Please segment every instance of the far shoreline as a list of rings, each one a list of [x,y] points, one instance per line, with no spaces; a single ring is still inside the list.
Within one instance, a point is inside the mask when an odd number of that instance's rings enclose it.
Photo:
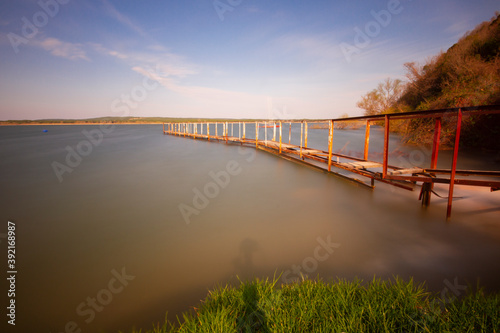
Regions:
[[[148,125],[155,124],[160,125],[164,123],[160,122],[143,122],[145,123],[139,122],[115,123],[103,122],[101,123],[30,123],[16,124],[14,123],[10,124],[6,124],[0,123],[0,126],[55,126],[76,125]]]

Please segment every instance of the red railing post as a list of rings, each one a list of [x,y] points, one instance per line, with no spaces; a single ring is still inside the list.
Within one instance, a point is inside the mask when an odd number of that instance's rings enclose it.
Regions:
[[[437,167],[437,163],[439,147],[440,142],[441,124],[441,118],[439,117],[440,118],[436,118],[434,134],[433,142],[433,146],[431,162],[431,169],[435,169]]]
[[[389,115],[385,114],[385,121],[384,140],[384,147],[383,166],[383,178],[386,178],[387,174],[388,163],[388,159],[389,139],[389,127],[390,129],[389,122]]]
[[[333,136],[334,130],[334,121],[332,120],[330,120],[329,125],[329,130],[328,149],[328,171],[331,171],[332,157]]]
[[[461,129],[462,113],[461,109],[458,110],[458,115],[456,132],[454,150],[452,164],[450,180],[449,194],[448,198],[447,215],[448,220],[451,216],[451,210],[452,206],[453,194],[455,178],[457,162],[458,153]]]
[[[364,151],[364,160],[367,161],[368,159],[369,142],[370,134],[370,122],[368,119],[366,122],[365,138]]]

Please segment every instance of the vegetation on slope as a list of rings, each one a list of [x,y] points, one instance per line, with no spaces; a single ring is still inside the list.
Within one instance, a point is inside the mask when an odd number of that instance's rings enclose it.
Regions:
[[[440,53],[427,61],[422,65],[412,62],[404,64],[408,82],[388,79],[382,83],[375,89],[363,96],[357,106],[363,109],[367,115],[383,113],[401,112],[459,107],[500,104],[500,14],[496,13],[494,18],[477,26],[473,31],[467,33],[454,45],[444,53]],[[500,117],[490,115],[467,117],[462,124],[466,140],[462,144],[471,147],[480,147],[494,149],[498,149],[498,138],[500,134]],[[410,142],[426,143],[431,140],[433,125],[432,120],[421,120],[400,122],[396,128]],[[443,130],[443,144],[450,144],[454,135],[455,119],[444,119]]]

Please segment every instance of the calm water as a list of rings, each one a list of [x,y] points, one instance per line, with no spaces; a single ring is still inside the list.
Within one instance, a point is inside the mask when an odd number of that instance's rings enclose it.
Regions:
[[[0,127],[0,173],[1,189],[0,248],[5,262],[7,221],[16,222],[16,262],[18,271],[16,285],[16,327],[7,326],[5,315],[0,326],[2,332],[64,332],[67,327],[78,327],[84,332],[128,330],[132,327],[150,328],[152,323],[162,322],[167,314],[172,319],[204,298],[208,290],[220,284],[285,272],[280,281],[284,283],[300,277],[300,272],[311,277],[334,278],[413,277],[438,292],[455,285],[480,282],[488,290],[500,291],[500,192],[457,187],[451,224],[445,222],[446,200],[434,196],[428,209],[421,209],[417,192],[410,192],[378,183],[373,191],[254,149],[162,135],[161,125],[115,126],[100,138],[97,134],[98,126]],[[395,135],[391,140],[392,162],[411,165],[427,164],[429,153],[426,148],[402,146]],[[335,131],[335,149],[361,153],[364,129],[354,131]],[[499,168],[492,159],[483,159],[477,154],[462,153],[461,166],[477,169]],[[370,153],[373,158],[380,156],[381,132],[373,128]],[[322,130],[310,132],[312,146],[322,148]],[[81,151],[84,156],[68,158],[68,146]],[[3,306],[8,303],[6,279],[2,279]],[[441,152],[440,165],[448,167],[449,152]],[[84,131],[94,133],[91,144]]]

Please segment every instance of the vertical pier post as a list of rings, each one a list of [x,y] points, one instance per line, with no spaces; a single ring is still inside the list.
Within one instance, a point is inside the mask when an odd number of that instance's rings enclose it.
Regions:
[[[290,122],[289,127],[289,142],[287,143],[291,144],[291,134],[292,126],[292,122]]]
[[[245,133],[246,135],[245,131],[246,127],[246,123],[244,122],[243,122],[243,134],[242,138],[245,139]]]
[[[271,141],[276,141],[276,122],[273,121],[273,140]]]
[[[279,125],[279,152],[281,155],[282,151],[282,124],[280,120]]]
[[[389,120],[389,115],[385,115],[385,122],[384,139],[384,143],[383,162],[383,178],[386,178],[387,174],[388,162],[388,158],[389,138],[389,128],[390,130],[389,124],[390,118]]]
[[[210,127],[209,129],[210,123],[207,123],[207,138],[209,142],[210,140]]]
[[[308,125],[306,120],[305,123],[305,138],[304,147],[307,148],[308,146]]]
[[[258,148],[258,138],[259,134],[258,127],[258,122],[256,122],[255,125],[255,132],[256,130],[255,138],[256,148]]]
[[[227,145],[228,137],[228,128],[229,130],[228,122],[225,122],[226,131],[225,132],[225,141]]]
[[[370,134],[370,122],[368,119],[366,122],[365,136],[364,151],[364,160],[367,161],[368,159],[369,146]]]
[[[265,139],[265,144],[267,147],[267,120],[264,124],[265,136],[264,135]]]
[[[441,117],[436,118],[434,133],[433,144],[431,162],[431,169],[436,169],[437,165],[438,156],[440,140],[441,126]]]
[[[301,122],[301,129],[300,144],[300,158],[302,158],[302,153],[303,137],[303,132],[304,124],[302,120]]]
[[[334,124],[333,120],[330,120],[329,124],[329,128],[328,147],[328,171],[331,171],[331,166],[332,162],[331,157],[332,159],[332,154],[333,138]]]
[[[451,170],[450,183],[448,199],[447,214],[447,219],[451,218],[451,214],[453,195],[456,170],[458,153],[460,137],[462,117],[462,112],[460,108],[457,115],[458,115],[456,130],[456,133],[454,149],[452,164]]]

